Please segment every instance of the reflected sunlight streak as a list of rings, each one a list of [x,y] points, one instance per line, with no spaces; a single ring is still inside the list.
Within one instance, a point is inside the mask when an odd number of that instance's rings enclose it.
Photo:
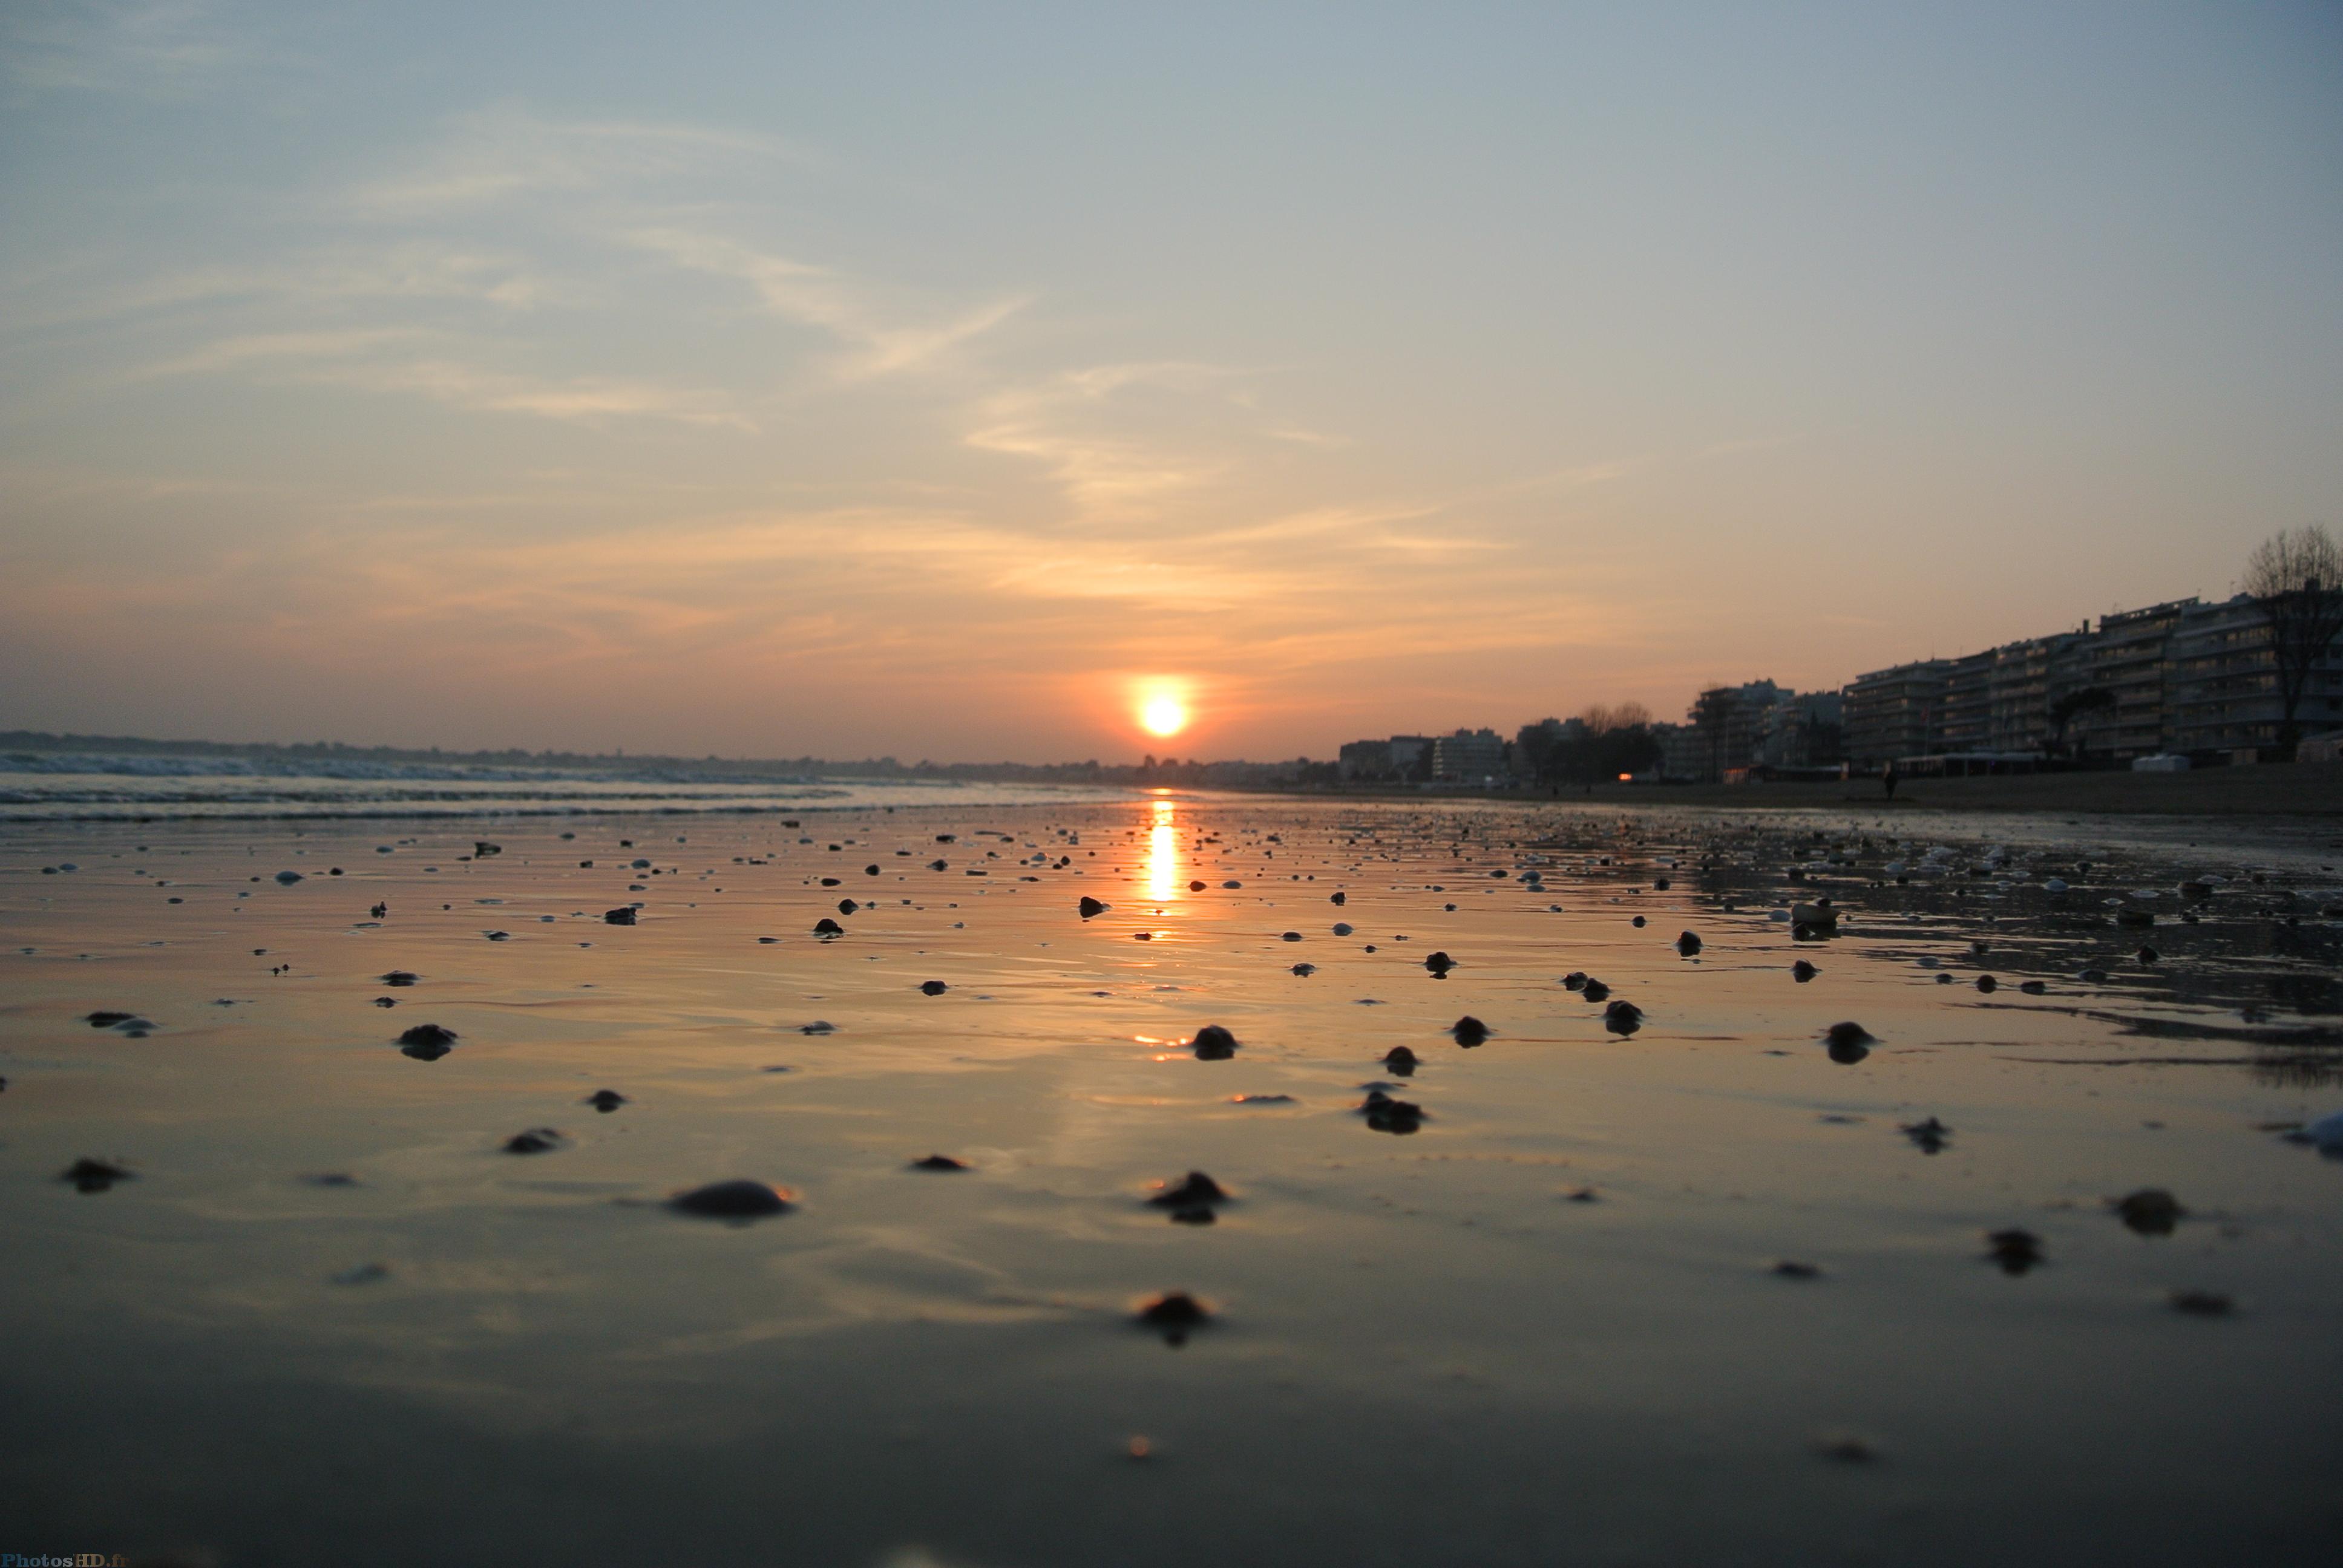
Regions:
[[[1181,888],[1177,835],[1174,821],[1174,802],[1169,799],[1158,798],[1152,801],[1153,823],[1151,830],[1147,869],[1149,896],[1160,906],[1174,901]]]

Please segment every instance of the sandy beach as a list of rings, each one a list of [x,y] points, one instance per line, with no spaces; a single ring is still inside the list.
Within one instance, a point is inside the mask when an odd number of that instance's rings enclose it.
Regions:
[[[1906,839],[1897,819],[1173,797],[1121,804],[581,820],[18,824],[0,847],[8,981],[0,1010],[0,1185],[9,1545],[239,1563],[532,1560],[991,1564],[2311,1560],[2338,1528],[2331,1397],[2343,1369],[2343,1168],[2284,1132],[2343,1108],[2336,964],[2343,880],[2318,831],[1937,818]],[[673,1195],[732,1180],[777,1189],[787,1211],[729,1222],[671,1206]],[[1201,1322],[1142,1322],[1165,1293],[1186,1294]],[[1152,1203],[1200,1171],[1220,1201]]]

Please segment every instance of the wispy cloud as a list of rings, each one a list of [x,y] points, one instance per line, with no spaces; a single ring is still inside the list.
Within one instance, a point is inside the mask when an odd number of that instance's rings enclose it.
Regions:
[[[208,85],[228,70],[260,57],[252,41],[228,28],[214,6],[196,0],[126,0],[121,3],[65,4],[26,0],[10,6],[0,28],[9,76],[27,88],[169,95]]]
[[[870,290],[834,269],[763,252],[721,236],[670,227],[645,227],[628,236],[634,245],[686,269],[738,279],[750,286],[762,305],[779,317],[821,329],[849,347],[852,353],[838,367],[849,379],[883,376],[930,365],[949,351],[994,328],[1030,303],[1023,297],[996,300],[932,324],[907,325],[892,319],[868,297]]]
[[[145,366],[125,377],[134,381],[240,372],[256,378],[385,393],[415,394],[454,407],[590,423],[623,418],[645,418],[753,430],[754,424],[725,392],[606,376],[544,377],[488,367],[446,353],[447,336],[407,328],[366,328],[339,331],[262,334],[219,340],[188,354]]]
[[[573,194],[698,173],[743,163],[809,163],[804,150],[775,137],[690,125],[627,120],[548,120],[510,105],[463,116],[419,167],[358,186],[345,197],[348,211],[379,220],[406,220],[476,209],[528,193]]]

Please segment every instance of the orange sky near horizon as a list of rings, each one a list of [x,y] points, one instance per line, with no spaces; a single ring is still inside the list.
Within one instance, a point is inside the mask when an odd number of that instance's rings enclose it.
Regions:
[[[0,29],[0,729],[442,747],[955,760],[1327,756],[1356,737],[1518,725],[1629,699],[1674,719],[1703,685],[1765,678],[1811,690],[1902,659],[1960,653],[2164,598],[2226,595],[2253,543],[2279,528],[2343,520],[2343,23],[2318,10],[2126,10],[2117,52],[2102,19],[1995,3],[1936,15],[1827,5],[1787,14],[1356,8],[1338,25],[1272,6],[1121,16],[1061,6],[983,18],[943,7],[909,32],[865,15],[666,15],[624,7],[346,9],[229,3],[25,12]]]

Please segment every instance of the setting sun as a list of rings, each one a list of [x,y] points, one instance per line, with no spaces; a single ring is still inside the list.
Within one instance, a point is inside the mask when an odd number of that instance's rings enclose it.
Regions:
[[[1140,714],[1141,724],[1151,733],[1160,737],[1167,737],[1176,734],[1187,725],[1189,715],[1185,704],[1176,697],[1166,694],[1151,697],[1143,703]]]

